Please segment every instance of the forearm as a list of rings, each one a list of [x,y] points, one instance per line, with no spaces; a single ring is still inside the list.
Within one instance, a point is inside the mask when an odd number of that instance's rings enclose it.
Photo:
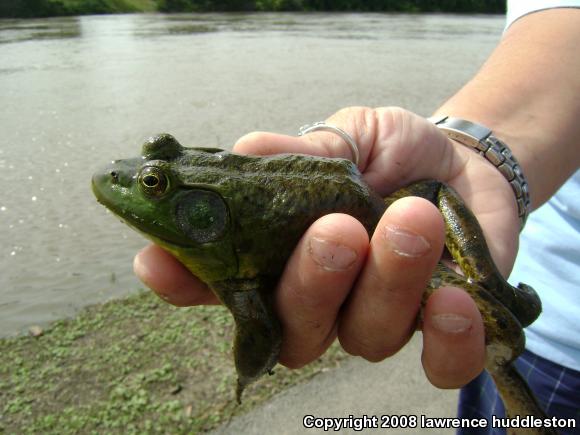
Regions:
[[[580,165],[580,9],[555,9],[533,13],[520,19],[511,26],[494,52],[475,77],[439,109],[436,113],[462,118],[485,125],[493,130],[494,135],[506,142],[520,163],[529,183],[532,207],[536,208],[549,198],[557,189]]]

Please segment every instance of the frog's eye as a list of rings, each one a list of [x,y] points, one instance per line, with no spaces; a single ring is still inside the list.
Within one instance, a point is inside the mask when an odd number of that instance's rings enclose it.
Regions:
[[[149,196],[157,197],[160,196],[166,192],[169,185],[167,176],[159,168],[151,166],[143,168],[139,174],[138,181],[140,187],[143,192]]]
[[[183,232],[192,240],[198,243],[205,243],[214,241],[220,238],[225,232],[229,219],[228,208],[223,198],[215,192],[199,189],[192,189],[182,196],[176,206],[175,213],[177,223]]]

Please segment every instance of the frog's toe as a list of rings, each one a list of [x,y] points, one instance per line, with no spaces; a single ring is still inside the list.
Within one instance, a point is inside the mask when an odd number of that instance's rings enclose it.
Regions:
[[[238,404],[241,404],[241,399],[244,391],[247,386],[253,382],[259,377],[263,375],[263,372],[259,372],[253,375],[247,376],[241,375],[238,368],[238,376],[236,390],[236,399]],[[274,373],[273,369],[271,368],[264,372],[269,375],[273,375]],[[276,364],[275,360],[272,364]]]
[[[266,373],[271,374],[273,373],[272,367],[277,363],[278,358],[279,346],[275,346],[269,349],[265,352],[250,352],[244,351],[239,348],[239,341],[236,339],[236,349],[235,354],[236,364],[236,368],[238,375],[236,390],[236,398],[238,403],[241,403],[241,399],[243,392],[248,385],[254,382]]]
[[[238,378],[236,390],[236,400],[238,404],[241,404],[241,400],[243,392],[246,386],[241,382],[239,378]]]
[[[272,325],[270,322],[264,323],[256,319],[244,319],[243,321],[237,320],[236,334],[234,346],[234,353],[236,369],[238,375],[237,394],[238,401],[245,387],[267,373],[271,373],[273,367],[277,364],[281,343],[281,339],[277,325]]]
[[[517,290],[519,303],[514,313],[522,325],[522,327],[526,327],[533,323],[539,316],[542,310],[541,300],[535,290],[531,286],[524,283],[519,283],[516,289]]]

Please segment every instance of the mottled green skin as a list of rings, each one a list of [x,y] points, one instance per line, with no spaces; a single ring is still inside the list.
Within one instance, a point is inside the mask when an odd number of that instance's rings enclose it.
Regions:
[[[272,308],[273,291],[288,258],[304,232],[316,219],[331,212],[349,213],[359,219],[370,232],[385,209],[384,201],[361,182],[359,171],[348,161],[289,155],[262,157],[237,155],[220,150],[182,147],[170,135],[161,135],[144,144],[141,158],[116,161],[93,177],[93,190],[99,201],[133,227],[177,257],[191,272],[209,285],[234,316],[237,328],[234,350],[239,380],[238,396],[244,386],[271,370],[277,362],[281,336],[278,320]],[[195,204],[200,193],[212,192],[220,200],[209,206],[211,218],[223,223],[223,228],[214,235],[201,235],[202,243],[186,215],[197,210]],[[143,167],[159,169],[168,180],[166,192],[155,196],[147,195],[138,179]],[[212,223],[204,222],[202,215],[195,225],[211,228]]]
[[[293,249],[307,228],[318,218],[332,212],[347,213],[357,218],[371,234],[387,206],[397,198],[410,195],[426,197],[440,208],[446,223],[446,246],[466,276],[457,275],[440,263],[430,282],[424,299],[436,288],[448,284],[464,288],[473,296],[484,320],[486,331],[487,357],[486,367],[492,374],[505,367],[524,350],[523,327],[534,321],[541,311],[540,300],[530,287],[514,288],[501,277],[491,259],[481,230],[475,218],[452,189],[436,180],[416,183],[385,199],[380,198],[364,183],[356,165],[344,159],[328,159],[301,155],[243,156],[216,149],[184,148],[171,135],[161,135],[144,144],[141,158],[117,161],[93,177],[93,190],[98,200],[130,225],[174,255],[194,274],[208,285],[233,314],[236,324],[234,354],[238,377],[238,401],[245,386],[271,370],[278,360],[281,340],[280,326],[273,308],[273,290]],[[534,402],[529,392],[511,388],[509,395],[528,395],[522,400],[528,404]],[[534,403],[528,407],[528,413],[542,414]],[[161,176],[166,182],[154,184]],[[156,174],[154,178],[146,178],[151,173]]]

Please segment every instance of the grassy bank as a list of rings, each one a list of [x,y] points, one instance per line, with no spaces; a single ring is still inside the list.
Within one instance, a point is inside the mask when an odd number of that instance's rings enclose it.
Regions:
[[[146,12],[198,12],[221,11],[363,11],[386,12],[431,12],[474,13],[505,13],[505,1],[501,0],[484,1],[480,0],[431,0],[427,1],[411,0],[267,0],[11,0],[0,2],[0,18],[20,18],[71,15]]]
[[[230,351],[233,326],[229,313],[222,307],[175,308],[161,301],[147,291],[134,296],[85,309],[75,318],[56,322],[37,337],[27,336],[0,339],[0,433],[32,433],[55,434],[90,433],[194,433],[206,431],[227,421],[233,415],[245,412],[290,385],[308,379],[326,367],[335,366],[345,355],[335,347],[317,362],[304,369],[293,371],[278,366],[275,374],[264,379],[246,391],[242,405],[237,407],[234,399],[235,373]]]

